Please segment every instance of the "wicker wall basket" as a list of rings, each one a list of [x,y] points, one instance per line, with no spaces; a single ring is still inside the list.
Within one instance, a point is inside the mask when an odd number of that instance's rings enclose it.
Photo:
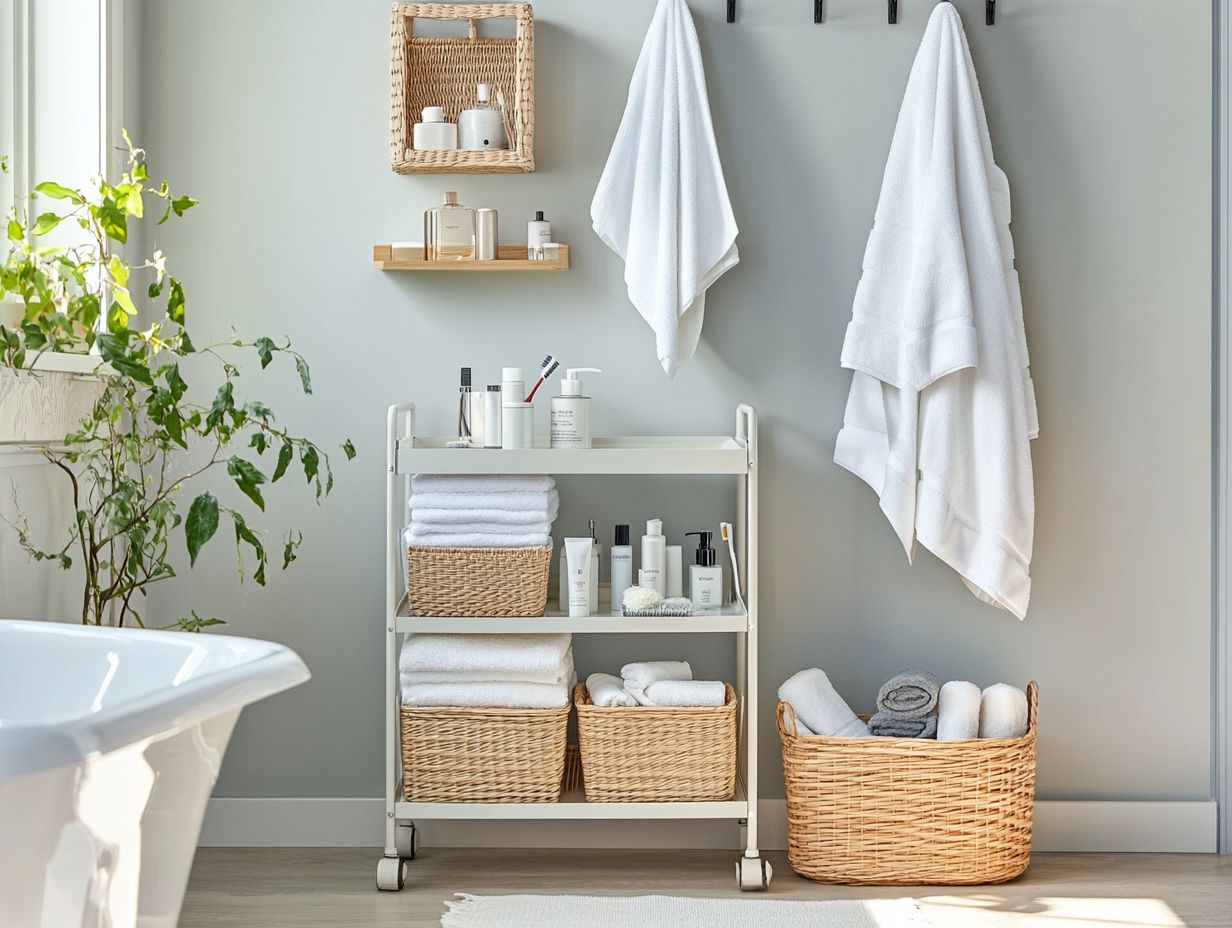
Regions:
[[[394,3],[391,12],[391,88],[390,155],[392,169],[399,173],[510,173],[534,171],[534,33],[531,3],[456,4],[448,3]],[[425,106],[443,106],[447,121],[456,123],[461,110],[474,105],[478,83],[488,83],[503,93],[513,133],[508,150],[463,151],[419,151],[412,148],[413,127]],[[468,25],[468,37],[454,38],[414,35],[414,19],[465,20]],[[516,21],[515,38],[486,38],[478,35],[478,21],[502,18]]]
[[[579,684],[574,692],[585,795],[588,801],[627,802],[726,801],[734,794],[736,772],[737,698],[732,686],[726,686],[726,704],[721,707],[597,707],[591,701],[584,684]]]
[[[524,617],[543,616],[546,606],[553,546],[550,541],[546,546],[526,548],[443,548],[408,546],[407,577],[411,616],[489,617]]]
[[[791,706],[780,701],[777,708],[787,798],[789,862],[797,873],[822,882],[889,885],[908,884],[964,885],[1006,882],[1026,871],[1030,858],[1034,793],[1038,687],[1034,681],[1028,686],[1029,722],[1027,734],[1018,739],[939,742],[931,739],[798,737]]]
[[[556,709],[495,709],[443,707],[437,708],[401,707],[401,739],[405,798],[409,801],[494,803],[499,802],[545,803],[559,800],[565,767],[569,705]]]

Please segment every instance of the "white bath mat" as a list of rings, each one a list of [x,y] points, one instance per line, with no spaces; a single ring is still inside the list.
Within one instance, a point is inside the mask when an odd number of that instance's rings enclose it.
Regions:
[[[852,901],[814,901],[687,898],[662,896],[610,897],[555,895],[477,896],[458,893],[459,898],[445,903],[450,910],[442,917],[441,928],[576,928],[581,925],[602,928],[638,928],[642,926],[671,926],[675,928],[927,928],[928,924],[911,899]]]

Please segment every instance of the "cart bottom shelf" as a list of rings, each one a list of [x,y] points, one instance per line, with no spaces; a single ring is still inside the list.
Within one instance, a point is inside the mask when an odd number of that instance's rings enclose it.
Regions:
[[[729,801],[675,802],[587,802],[581,789],[565,792],[557,803],[460,803],[399,801],[395,805],[395,813],[398,820],[433,819],[462,820],[568,820],[623,819],[638,820],[661,819],[745,819],[748,815],[748,806],[743,789],[738,784],[735,796]]]

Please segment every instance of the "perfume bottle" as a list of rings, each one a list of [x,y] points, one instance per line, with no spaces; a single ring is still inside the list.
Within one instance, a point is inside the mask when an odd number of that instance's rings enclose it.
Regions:
[[[490,84],[478,84],[477,89],[477,102],[475,106],[464,110],[459,114],[458,129],[458,148],[465,150],[503,150],[508,148],[508,140],[506,136],[504,113],[501,108],[492,102],[492,89]]]
[[[424,216],[425,259],[431,261],[469,260],[475,257],[475,211],[458,204],[456,192],[450,191],[445,193],[442,205],[426,210]]]

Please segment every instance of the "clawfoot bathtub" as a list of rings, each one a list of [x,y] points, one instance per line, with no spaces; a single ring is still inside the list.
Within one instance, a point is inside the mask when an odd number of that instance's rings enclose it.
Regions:
[[[207,801],[237,717],[244,706],[306,681],[310,673],[293,650],[273,643],[221,636],[96,628],[49,623],[0,621],[0,926],[7,928],[175,928]]]

